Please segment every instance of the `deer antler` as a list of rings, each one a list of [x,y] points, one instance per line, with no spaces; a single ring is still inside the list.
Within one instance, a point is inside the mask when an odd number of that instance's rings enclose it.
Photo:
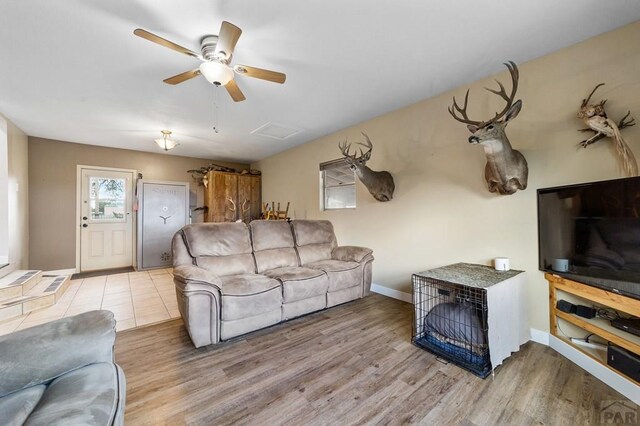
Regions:
[[[236,210],[236,205],[234,201],[229,197],[228,196],[226,200],[230,202],[233,208],[227,207],[228,210],[235,212]]]
[[[348,157],[354,159],[356,158],[356,154],[350,155],[349,153],[351,145],[352,144],[348,144],[346,139],[343,141],[339,142],[338,146],[343,156]]]
[[[361,155],[360,156],[364,161],[368,161],[370,158],[372,152],[373,146],[373,145],[367,134],[363,132],[361,132],[364,137],[365,137],[366,141],[366,143],[358,143],[358,144],[367,148],[368,149],[367,151],[363,153],[362,148],[360,151]]]
[[[484,123],[481,121],[474,121],[469,119],[466,112],[468,103],[469,89],[468,89],[465,95],[463,107],[458,106],[455,96],[453,98],[453,105],[447,109],[451,115],[455,119],[463,123],[481,126]],[[461,115],[460,117],[456,114],[456,110]]]
[[[519,76],[519,71],[516,64],[512,61],[503,64],[508,68],[510,73],[512,81],[512,90],[510,95],[507,95],[504,86],[499,82],[501,81],[496,80],[501,90],[493,90],[485,87],[486,90],[499,96],[504,99],[507,103],[503,109],[500,113],[496,113],[496,116],[485,124],[496,121],[504,116],[511,107],[515,98],[518,86]]]
[[[587,106],[591,98],[597,89],[602,86],[606,84],[605,83],[601,83],[595,86],[595,87],[586,99],[583,99],[581,106],[581,108]],[[605,100],[601,102],[602,104],[603,107],[605,102],[606,104],[606,100]]]
[[[510,95],[507,95],[506,91],[503,85],[500,81],[496,80],[499,86],[499,90],[490,89],[485,87],[486,90],[499,96],[507,102],[507,103],[501,112],[497,112],[495,116],[488,121],[476,121],[469,119],[466,111],[468,105],[469,89],[467,90],[462,107],[459,106],[454,95],[452,106],[447,109],[452,116],[456,120],[464,123],[483,127],[502,118],[512,106],[517,91],[519,78],[519,71],[516,64],[512,61],[503,64],[509,69],[513,86]]]

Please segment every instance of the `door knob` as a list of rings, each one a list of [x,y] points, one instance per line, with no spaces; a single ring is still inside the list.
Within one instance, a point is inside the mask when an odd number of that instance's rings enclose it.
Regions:
[[[88,227],[88,224],[82,224],[83,229],[84,228]]]
[[[84,217],[83,215],[82,220],[87,220],[88,219],[85,215]]]

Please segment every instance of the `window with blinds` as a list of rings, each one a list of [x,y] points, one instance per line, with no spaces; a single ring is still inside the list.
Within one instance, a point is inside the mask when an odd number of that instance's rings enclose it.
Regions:
[[[320,164],[321,204],[321,210],[343,209],[356,208],[356,203],[355,174],[344,158]]]

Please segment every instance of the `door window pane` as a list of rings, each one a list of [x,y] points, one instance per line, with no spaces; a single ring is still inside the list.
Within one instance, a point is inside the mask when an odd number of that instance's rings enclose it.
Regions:
[[[126,210],[126,179],[95,177],[89,177],[90,202],[90,216],[92,221],[111,222],[122,222],[126,220],[125,216]]]

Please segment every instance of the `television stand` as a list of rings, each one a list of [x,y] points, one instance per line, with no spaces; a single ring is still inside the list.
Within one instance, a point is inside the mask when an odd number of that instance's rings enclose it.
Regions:
[[[591,319],[580,317],[574,314],[561,311],[556,308],[557,300],[566,300],[572,303],[603,308],[635,317],[640,317],[640,300],[588,285],[549,273],[545,273],[545,278],[549,283],[550,334],[636,385],[640,386],[639,382],[608,365],[606,352],[588,345],[576,344],[570,337],[582,338],[586,336],[595,335],[600,342],[614,344],[640,357],[640,337],[613,327],[608,319],[597,316]]]

